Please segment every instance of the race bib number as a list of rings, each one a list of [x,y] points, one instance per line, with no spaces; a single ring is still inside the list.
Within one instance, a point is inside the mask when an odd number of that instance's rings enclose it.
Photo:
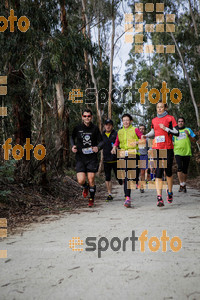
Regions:
[[[129,154],[131,158],[131,155],[136,155],[137,154],[137,150],[135,149],[129,149],[131,150],[127,150],[123,151],[125,152],[125,157],[129,157]]]
[[[177,140],[181,140],[186,138],[187,136],[185,132],[183,132],[179,133],[179,136],[177,138]]]
[[[165,142],[165,136],[159,136],[155,137],[156,144],[157,143],[161,143]]]
[[[92,154],[93,152],[92,148],[90,147],[88,148],[83,148],[82,150],[83,154]]]

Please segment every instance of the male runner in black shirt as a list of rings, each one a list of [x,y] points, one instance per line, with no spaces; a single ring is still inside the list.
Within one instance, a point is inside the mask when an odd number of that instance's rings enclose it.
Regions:
[[[112,192],[111,172],[113,168],[115,176],[121,186],[123,184],[122,180],[117,178],[117,156],[116,154],[112,154],[111,151],[115,142],[117,136],[117,132],[113,129],[113,122],[111,119],[107,119],[104,124],[105,129],[102,134],[103,139],[104,143],[103,148],[104,170],[107,190],[108,192],[108,196],[106,200],[106,202],[108,202],[113,199],[111,192]]]
[[[72,149],[73,153],[76,153],[76,166],[77,178],[78,182],[83,188],[83,195],[85,199],[88,195],[88,191],[90,192],[89,205],[87,206],[92,207],[94,204],[94,198],[96,189],[95,182],[95,174],[98,170],[99,165],[97,155],[98,151],[103,148],[103,143],[102,136],[97,126],[92,123],[92,111],[88,109],[85,109],[82,114],[82,119],[83,123],[75,127],[72,133],[71,144],[72,142]],[[87,172],[88,184],[86,181],[86,174]]]

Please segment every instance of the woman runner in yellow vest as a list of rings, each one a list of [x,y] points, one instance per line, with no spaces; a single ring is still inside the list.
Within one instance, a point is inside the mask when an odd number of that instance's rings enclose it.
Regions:
[[[131,202],[130,198],[131,190],[131,181],[136,181],[136,178],[140,177],[139,176],[138,161],[139,161],[138,142],[142,135],[138,128],[133,127],[131,123],[132,123],[133,120],[131,115],[129,114],[125,114],[122,116],[123,128],[118,131],[118,134],[115,143],[111,152],[113,154],[115,154],[118,147],[120,147],[118,158],[124,158],[125,162],[124,169],[125,176],[124,183],[124,187],[125,199],[124,206],[127,207],[131,207]]]

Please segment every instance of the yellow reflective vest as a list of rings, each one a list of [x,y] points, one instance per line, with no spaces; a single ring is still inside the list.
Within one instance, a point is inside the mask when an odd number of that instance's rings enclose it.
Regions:
[[[120,149],[125,150],[134,149],[139,150],[138,145],[130,145],[133,143],[139,140],[138,136],[136,134],[135,130],[136,128],[131,125],[126,129],[124,127],[118,131],[118,136],[120,144]],[[139,152],[136,153],[139,154]]]

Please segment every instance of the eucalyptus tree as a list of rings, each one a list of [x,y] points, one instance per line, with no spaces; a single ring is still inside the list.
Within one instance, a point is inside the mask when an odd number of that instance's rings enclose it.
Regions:
[[[175,53],[165,53],[139,54],[134,52],[135,44],[133,44],[133,47],[130,53],[130,57],[127,63],[127,71],[126,78],[128,84],[133,79],[137,87],[141,82],[148,81],[149,87],[160,89],[162,81],[166,81],[169,89],[178,88],[182,91],[183,99],[179,105],[173,105],[168,98],[169,110],[173,109],[173,113],[176,117],[181,113],[185,114],[186,119],[193,128],[199,127],[199,113],[198,109],[200,102],[199,94],[200,92],[199,77],[198,73],[200,68],[199,53],[198,51],[200,42],[199,31],[199,8],[196,1],[175,1],[167,0],[165,3],[164,15],[171,14],[175,14],[175,32],[158,32],[150,33],[144,32],[144,44],[150,43],[154,45],[175,45]],[[156,12],[155,11],[150,13],[144,12],[144,25],[156,23]],[[153,112],[152,104],[147,103],[146,117],[150,118]],[[134,7],[135,1],[132,4],[133,13],[135,13]],[[143,3],[144,5],[150,1],[144,0]],[[152,1],[155,7],[157,1]]]

